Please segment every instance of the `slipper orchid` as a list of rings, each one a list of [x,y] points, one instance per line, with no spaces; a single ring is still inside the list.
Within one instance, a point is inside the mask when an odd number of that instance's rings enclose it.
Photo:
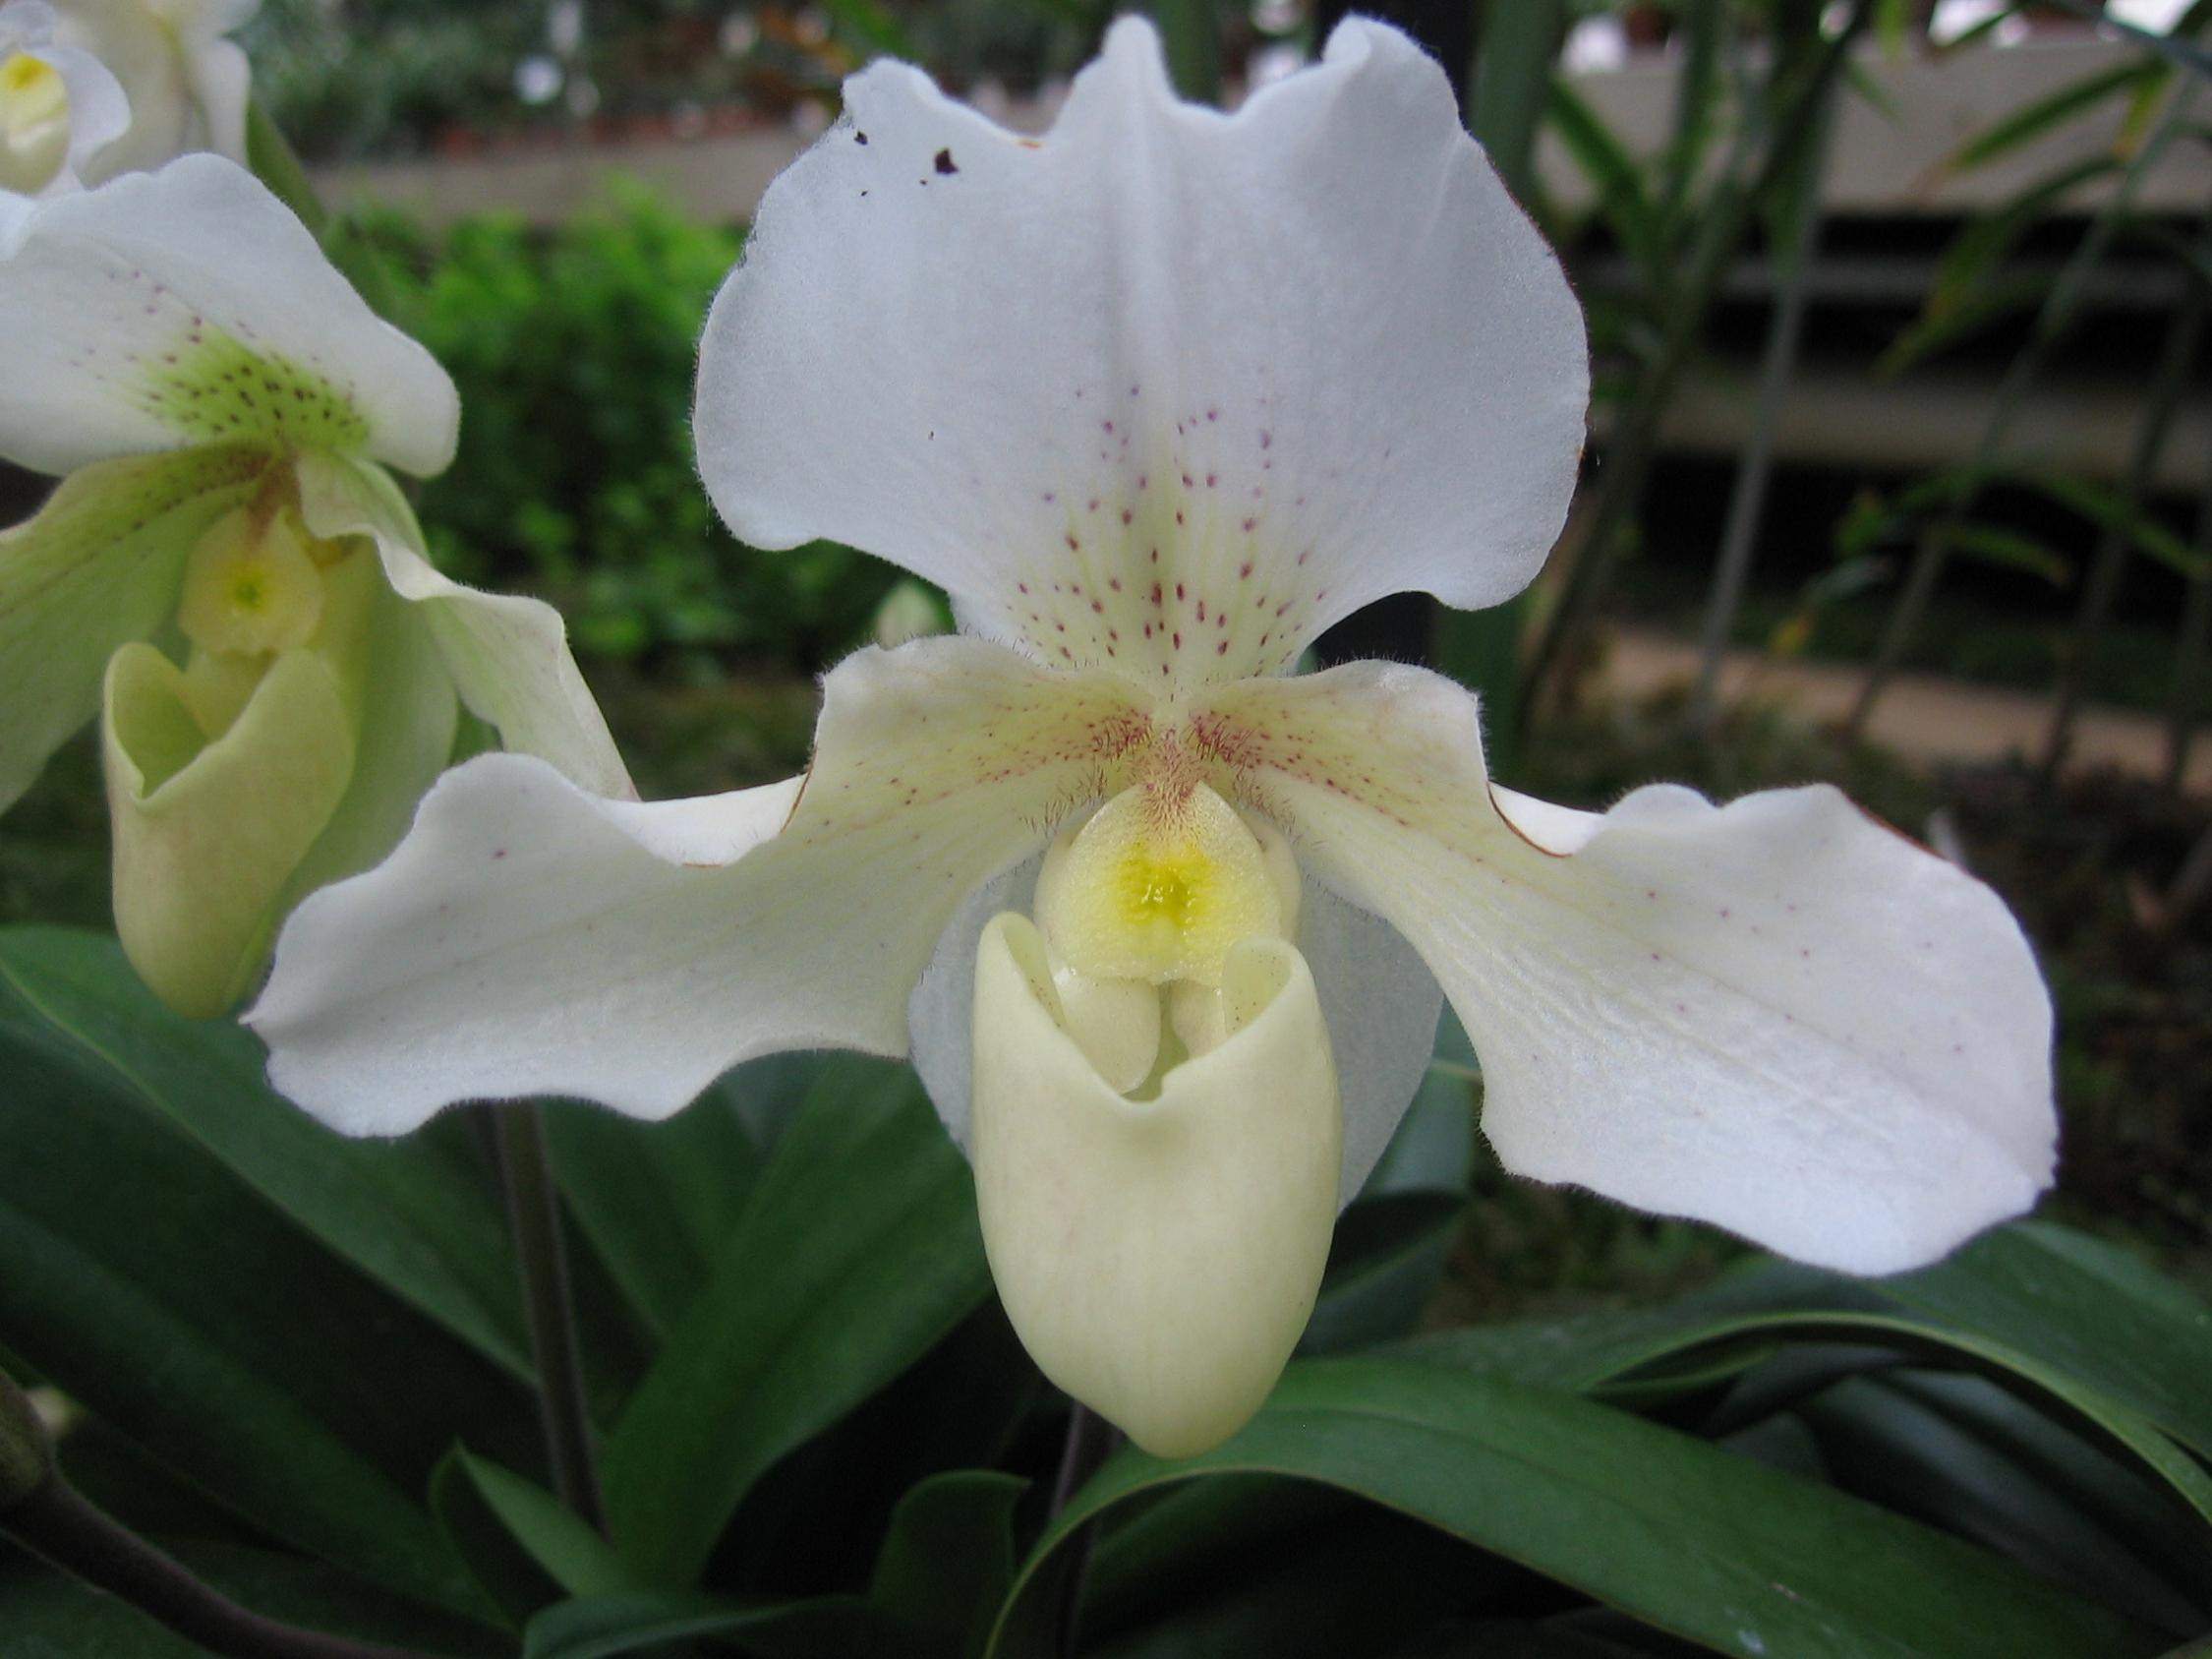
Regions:
[[[985,1239],[1008,1313],[1047,1374],[1159,1453],[1193,1452],[1229,1435],[1264,1398],[1311,1309],[1337,1209],[1363,1185],[1423,1075],[1447,994],[1483,1058],[1485,1129],[1511,1169],[1719,1224],[1804,1260],[1868,1274],[1921,1264],[2032,1202],[2053,1166],[2048,1000],[2018,927],[1989,890],[1816,787],[1715,805],[1679,787],[1641,789],[1603,815],[1546,805],[1489,783],[1472,694],[1432,673],[1380,663],[1287,675],[1318,631],[1378,595],[1421,588],[1462,607],[1498,602],[1529,582],[1560,528],[1577,471],[1588,381],[1582,318],[1555,260],[1464,133],[1444,75],[1399,33],[1356,19],[1332,34],[1324,60],[1224,115],[1176,102],[1147,26],[1121,22],[1042,141],[1008,135],[894,63],[848,82],[845,119],[776,183],[704,336],[697,428],[707,485],[739,535],[772,548],[828,536],[882,554],[953,593],[965,634],[857,653],[831,673],[807,776],[713,799],[651,805],[598,800],[534,760],[489,756],[445,776],[387,863],[300,907],[255,1012],[279,1089],[343,1131],[396,1134],[458,1098],[566,1093],[660,1118],[744,1057],[809,1044],[907,1053],[974,1163]]]
[[[130,125],[131,111],[119,81],[94,55],[58,39],[56,12],[45,0],[8,0],[0,6],[0,250],[35,201],[77,189],[90,160],[112,145]]]
[[[0,810],[16,800],[61,742],[98,709],[113,831],[115,918],[128,954],[149,985],[180,1012],[219,1014],[251,988],[280,918],[304,891],[376,862],[389,850],[452,749],[459,700],[498,729],[508,746],[539,753],[599,794],[629,794],[627,776],[566,648],[558,616],[540,602],[478,593],[446,581],[426,561],[414,516],[384,467],[431,475],[450,461],[459,418],[453,385],[425,350],[372,314],[294,216],[239,167],[209,154],[39,205],[0,267],[0,455],[64,479],[34,518],[0,535]]]
[[[93,54],[117,78],[129,99],[129,131],[98,155],[85,182],[96,184],[129,171],[151,170],[183,154],[205,149],[244,163],[251,72],[246,52],[229,36],[257,14],[261,0],[55,0],[60,40]]]

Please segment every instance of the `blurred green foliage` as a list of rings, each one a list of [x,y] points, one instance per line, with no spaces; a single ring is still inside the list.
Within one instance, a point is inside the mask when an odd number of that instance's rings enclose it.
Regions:
[[[387,267],[397,321],[431,349],[458,383],[464,416],[456,463],[424,489],[419,509],[440,566],[469,583],[541,593],[562,610],[579,653],[635,663],[676,680],[716,679],[735,662],[810,672],[861,640],[896,572],[876,560],[829,543],[772,554],[743,547],[719,522],[696,475],[688,421],[699,320],[741,250],[737,233],[695,223],[637,184],[620,184],[600,207],[549,233],[501,216],[466,221],[437,238],[383,210],[350,230],[347,262],[379,261]]]

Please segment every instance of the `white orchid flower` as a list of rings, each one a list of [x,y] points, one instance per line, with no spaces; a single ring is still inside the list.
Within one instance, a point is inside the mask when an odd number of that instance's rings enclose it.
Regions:
[[[451,460],[459,418],[453,385],[425,350],[372,314],[295,217],[240,167],[209,154],[39,205],[0,270],[0,455],[64,479],[32,520],[0,534],[0,810],[16,801],[57,745],[100,710],[113,831],[115,917],[134,965],[165,1001],[190,1014],[222,1012],[251,987],[280,918],[303,891],[375,862],[390,849],[454,743],[457,699],[499,729],[506,745],[544,756],[598,794],[626,795],[630,784],[547,605],[456,587],[428,564],[412,513],[384,467],[435,474]]]
[[[131,118],[127,98],[115,76],[93,55],[57,39],[55,12],[45,0],[8,0],[0,6],[0,252],[4,252],[33,203],[78,188],[88,161],[125,133]]]
[[[1500,601],[1528,582],[1559,530],[1576,474],[1587,387],[1583,324],[1555,260],[1460,127],[1445,76],[1398,32],[1356,19],[1332,34],[1323,63],[1260,90],[1232,118],[1175,101],[1150,29],[1123,21],[1044,140],[1008,135],[894,63],[848,82],[845,119],[776,182],[705,333],[697,427],[707,484],[739,534],[773,548],[829,536],[880,553],[954,593],[970,635],[859,652],[829,674],[810,772],[767,788],[662,805],[600,800],[538,761],[491,756],[446,775],[390,861],[299,909],[255,1012],[280,1089],[345,1132],[396,1134],[461,1097],[579,1094],[647,1119],[671,1114],[733,1061],[800,1045],[908,1052],[974,1163],[984,1236],[1009,1315],[1047,1374],[1159,1453],[1191,1452],[1229,1435],[1263,1399],[1311,1309],[1336,1215],[1373,1166],[1428,1064],[1441,994],[1456,1007],[1483,1058],[1485,1130],[1510,1169],[1724,1226],[1800,1259],[1866,1274],[1912,1267],[2031,1203],[2053,1168],[2049,1001],[2016,924],[1990,891],[1816,786],[1716,805],[1679,787],[1640,789],[1604,815],[1546,805],[1490,784],[1473,695],[1430,672],[1377,663],[1284,677],[1321,628],[1380,594],[1420,588],[1466,607]]]
[[[131,108],[128,132],[96,156],[85,179],[94,185],[125,172],[153,169],[181,155],[204,149],[244,163],[251,72],[246,52],[228,36],[258,13],[261,0],[54,0],[60,40],[94,55],[121,84]]]

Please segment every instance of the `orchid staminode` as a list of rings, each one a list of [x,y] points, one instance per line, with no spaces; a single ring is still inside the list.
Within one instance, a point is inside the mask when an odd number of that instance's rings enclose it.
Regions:
[[[0,252],[33,203],[78,188],[88,165],[122,136],[132,119],[126,95],[115,75],[95,56],[59,38],[56,12],[45,0],[6,0],[0,7]]]
[[[1990,891],[1818,787],[1714,804],[1679,787],[1643,788],[1602,815],[1550,806],[1490,784],[1473,695],[1440,676],[1388,663],[1290,674],[1320,629],[1381,594],[1419,588],[1462,607],[1500,602],[1530,581],[1560,529],[1577,472],[1588,385],[1583,320],[1556,261],[1461,128],[1444,74],[1398,32],[1358,19],[1336,30],[1320,64],[1262,89],[1232,117],[1177,102],[1147,25],[1119,23],[1044,139],[1016,138],[888,62],[848,82],[845,118],[775,184],[704,335],[696,429],[707,486],[736,532],[768,548],[829,537],[876,552],[950,590],[965,633],[856,653],[828,676],[811,770],[774,786],[663,805],[604,800],[530,758],[487,756],[444,777],[390,860],[299,909],[254,1014],[281,1090],[345,1132],[397,1134],[458,1098],[562,1093],[660,1118],[745,1057],[816,1044],[907,1054],[973,1161],[990,1263],[1014,1325],[1048,1375],[1157,1452],[1193,1452],[1231,1434],[1264,1399],[1311,1310],[1336,1214],[1373,1167],[1426,1068],[1445,995],[1481,1053],[1486,1132],[1510,1169],[1724,1226],[1800,1259],[1865,1274],[1913,1267],[2033,1202],[2053,1168],[2049,1003],[2026,943]]]
[[[373,314],[286,207],[233,162],[203,153],[36,206],[0,264],[0,455],[63,479],[37,515],[0,535],[0,810],[17,800],[60,742],[98,711],[110,808],[117,929],[141,977],[173,1007],[196,1016],[224,1012],[253,987],[280,918],[301,893],[378,861],[391,847],[453,747],[458,701],[497,728],[508,746],[540,754],[600,794],[627,794],[628,778],[567,650],[559,618],[543,603],[459,588],[428,563],[414,516],[385,467],[433,475],[451,460],[459,416],[453,384],[425,350]]]

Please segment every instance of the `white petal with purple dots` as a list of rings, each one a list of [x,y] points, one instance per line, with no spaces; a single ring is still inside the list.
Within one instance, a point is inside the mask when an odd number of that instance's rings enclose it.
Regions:
[[[1463,607],[1503,601],[1530,580],[1559,532],[1577,469],[1588,382],[1582,319],[1555,259],[1465,133],[1442,70],[1395,31],[1355,19],[1333,33],[1323,64],[1260,90],[1233,117],[1176,101],[1148,25],[1123,20],[1044,139],[1019,139],[946,98],[916,70],[884,62],[847,85],[845,120],[777,181],[763,202],[745,261],[716,303],[703,343],[697,429],[703,474],[724,515],[745,539],[774,548],[828,536],[891,559],[952,591],[966,622],[1059,666],[1107,666],[1161,687],[1283,670],[1326,624],[1384,593],[1423,588]]]

